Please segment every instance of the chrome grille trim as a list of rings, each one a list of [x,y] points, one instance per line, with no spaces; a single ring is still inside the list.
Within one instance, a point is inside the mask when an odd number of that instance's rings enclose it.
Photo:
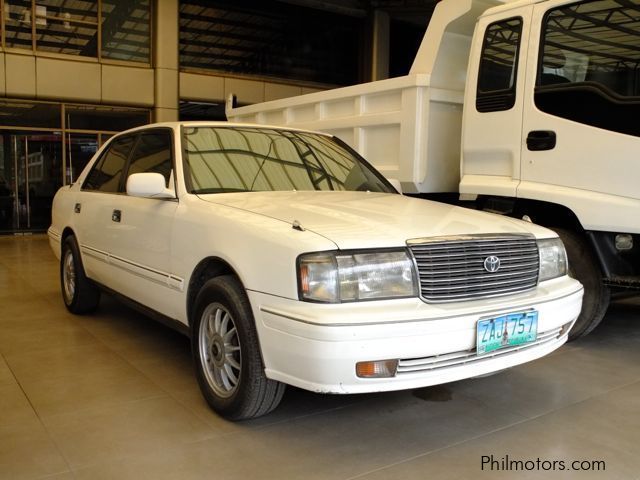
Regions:
[[[422,358],[408,359],[400,359],[397,371],[397,375],[432,371],[445,368],[454,367],[477,362],[529,349],[558,340],[562,336],[565,325],[548,331],[538,333],[537,339],[533,342],[517,346],[496,350],[489,353],[478,356],[475,348],[467,350]]]
[[[506,235],[488,235],[445,237],[437,237],[426,239],[412,239],[407,242],[418,273],[420,286],[420,295],[423,300],[430,303],[459,301],[519,293],[535,288],[538,282],[539,256],[537,242],[532,235]],[[484,261],[487,257],[496,255],[500,260],[500,269],[493,274],[485,270]]]
[[[495,272],[491,277],[491,283],[495,283],[499,285],[504,285],[512,283],[517,283],[523,275],[522,272],[517,272],[501,275]],[[419,281],[424,284],[443,283],[451,283],[451,280],[447,279],[433,280],[426,279]],[[484,278],[480,278],[480,275],[475,275],[471,277],[466,277],[470,283],[478,283],[482,282],[482,285],[485,285]],[[528,270],[524,273],[529,273],[528,277],[537,278],[538,276],[538,268],[534,270]],[[459,290],[467,287],[463,284],[462,286],[448,287],[452,290]],[[502,280],[506,277],[512,277],[517,275],[518,278],[507,280]],[[428,287],[432,290],[443,290],[443,288],[437,287]]]

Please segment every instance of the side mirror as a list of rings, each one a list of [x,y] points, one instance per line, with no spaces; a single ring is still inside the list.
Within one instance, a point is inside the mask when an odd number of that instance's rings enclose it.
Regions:
[[[397,193],[403,194],[401,184],[399,180],[394,178],[388,178],[387,181],[399,192]]]
[[[136,173],[129,176],[127,180],[126,189],[127,194],[131,196],[149,198],[175,198],[175,192],[165,187],[165,177],[159,173]]]

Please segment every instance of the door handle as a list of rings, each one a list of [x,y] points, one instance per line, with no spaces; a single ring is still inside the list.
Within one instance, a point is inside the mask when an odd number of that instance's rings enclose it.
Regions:
[[[119,210],[113,210],[112,217],[112,221],[114,222],[118,222],[118,224],[121,220],[121,211]]]
[[[74,207],[74,212],[77,214],[81,213],[81,205],[80,203],[76,203]]]
[[[556,144],[556,133],[553,131],[538,130],[529,132],[526,141],[528,150],[533,151],[538,151],[551,150],[555,148]]]

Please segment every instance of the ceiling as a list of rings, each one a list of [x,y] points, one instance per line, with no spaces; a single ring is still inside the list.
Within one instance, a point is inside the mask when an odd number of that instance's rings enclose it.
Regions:
[[[283,3],[287,3],[347,15],[359,17],[365,17],[372,11],[376,9],[382,10],[388,13],[392,19],[422,26],[427,24],[436,5],[440,0],[277,0]]]

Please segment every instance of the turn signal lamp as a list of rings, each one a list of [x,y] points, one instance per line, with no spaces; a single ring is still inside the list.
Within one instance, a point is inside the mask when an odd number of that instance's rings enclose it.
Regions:
[[[381,361],[376,361],[360,362],[356,364],[356,373],[359,378],[388,378],[393,377],[396,375],[398,364],[398,360],[385,360]]]
[[[565,335],[570,329],[573,323],[571,322],[570,322],[563,325],[561,330],[558,335],[558,339],[559,338]]]

